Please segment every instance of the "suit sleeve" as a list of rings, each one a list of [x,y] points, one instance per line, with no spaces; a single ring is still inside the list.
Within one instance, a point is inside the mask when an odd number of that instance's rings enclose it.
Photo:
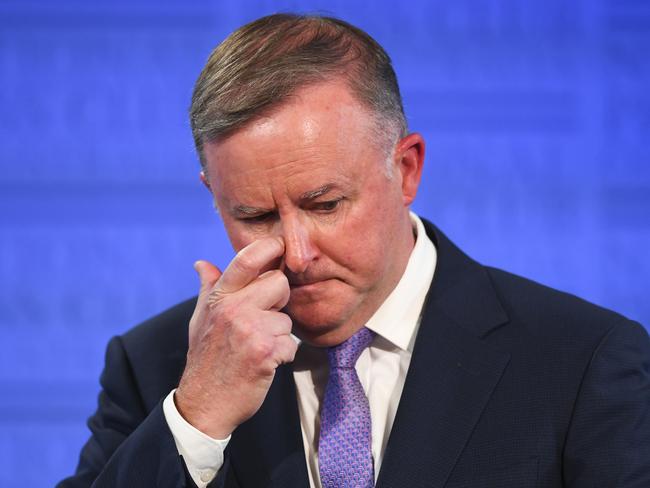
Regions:
[[[593,354],[589,367],[585,373],[575,407],[564,451],[564,467],[563,471],[565,486],[573,488],[600,487],[635,488],[650,487],[650,341],[647,333],[639,324],[624,320],[608,331]]]
[[[135,383],[130,364],[120,338],[115,336],[110,342],[107,349],[105,367],[100,380],[102,388],[99,398],[98,409],[88,422],[91,436],[83,448],[75,475],[59,483],[58,488],[72,488],[91,487],[98,488],[119,487],[123,488],[153,486],[174,488],[195,487],[186,470],[164,416],[161,401],[151,412],[147,413]]]

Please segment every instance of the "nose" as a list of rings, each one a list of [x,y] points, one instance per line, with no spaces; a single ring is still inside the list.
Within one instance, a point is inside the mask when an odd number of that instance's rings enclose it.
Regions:
[[[301,220],[300,215],[286,216],[282,221],[282,233],[285,243],[285,264],[288,270],[294,273],[303,273],[317,256],[317,249],[313,241],[309,226]]]

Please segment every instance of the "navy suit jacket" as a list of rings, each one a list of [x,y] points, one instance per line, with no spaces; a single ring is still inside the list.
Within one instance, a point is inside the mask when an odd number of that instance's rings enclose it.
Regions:
[[[468,258],[431,224],[424,223],[437,248],[439,263],[426,301],[412,359],[376,486],[417,488],[598,487],[650,488],[650,342],[644,328],[613,312],[496,269],[485,267]],[[186,329],[196,301],[192,298],[109,342],[97,412],[88,420],[92,435],[83,449],[76,475],[62,482],[59,487],[193,487],[163,415],[161,400],[177,385],[183,370],[188,342]],[[233,433],[222,469],[211,487],[309,487],[291,365],[280,366],[261,409]]]

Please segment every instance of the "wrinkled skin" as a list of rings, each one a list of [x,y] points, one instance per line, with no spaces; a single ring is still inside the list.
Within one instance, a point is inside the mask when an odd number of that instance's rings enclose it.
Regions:
[[[221,141],[205,144],[206,173],[200,176],[211,192],[233,246],[238,253],[223,274],[211,264],[201,260],[196,266],[202,283],[199,298],[191,323],[188,362],[174,400],[184,418],[211,437],[224,438],[259,409],[271,384],[276,366],[293,360],[296,349],[291,332],[315,346],[329,346],[341,343],[364,325],[396,285],[402,275],[415,241],[407,210],[418,188],[424,155],[424,142],[419,134],[411,134],[397,141],[387,160],[385,140],[380,145],[369,112],[353,98],[344,82],[332,81],[301,89],[291,100]]]

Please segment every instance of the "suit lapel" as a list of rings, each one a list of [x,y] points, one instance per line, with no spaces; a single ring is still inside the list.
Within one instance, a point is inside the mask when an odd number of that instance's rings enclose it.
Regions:
[[[509,355],[493,349],[481,340],[494,329],[506,323],[508,319],[496,296],[484,268],[467,257],[433,226],[425,221],[427,232],[436,245],[438,262],[432,286],[427,298],[410,366],[377,483],[378,488],[401,487],[405,486],[435,488],[444,486],[509,361]],[[285,365],[278,368],[274,381],[260,410],[234,433],[228,448],[231,466],[240,488],[255,487],[309,487],[295,388],[291,366]]]
[[[280,487],[292,488],[309,487],[309,483],[304,453],[294,381],[290,365],[282,365],[277,369],[273,383],[261,408],[251,419],[238,427],[229,444],[231,468],[241,488]]]
[[[466,444],[481,414],[509,361],[509,354],[493,350],[481,338],[507,321],[507,317],[500,304],[484,269],[463,254],[430,224],[426,223],[428,233],[437,245],[438,263],[432,286],[427,299],[412,358],[377,483],[377,488],[400,487],[443,487]]]

